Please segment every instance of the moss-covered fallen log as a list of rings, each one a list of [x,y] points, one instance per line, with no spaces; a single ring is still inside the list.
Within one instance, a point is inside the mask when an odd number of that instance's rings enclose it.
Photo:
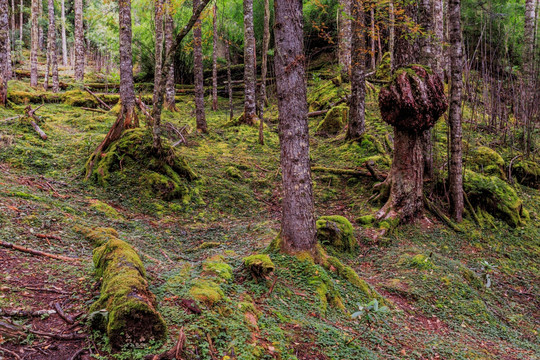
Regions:
[[[76,228],[81,232],[96,246],[93,252],[93,261],[97,276],[102,279],[101,292],[100,297],[90,308],[92,326],[107,333],[111,344],[115,348],[119,348],[127,343],[138,344],[146,343],[165,339],[167,330],[165,322],[157,310],[155,297],[149,290],[144,267],[140,258],[134,249],[127,243],[117,238],[117,233],[111,228],[99,228],[91,230],[80,228]]]

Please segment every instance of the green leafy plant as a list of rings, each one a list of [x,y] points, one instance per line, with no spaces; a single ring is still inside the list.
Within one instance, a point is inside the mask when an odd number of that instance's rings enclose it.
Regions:
[[[367,304],[362,304],[358,303],[358,307],[359,311],[356,312],[351,315],[351,319],[357,319],[361,322],[367,323],[368,327],[371,328],[375,325],[382,321],[388,325],[388,323],[384,320],[383,316],[390,312],[388,306],[379,306],[379,303],[377,299],[374,299]]]
[[[490,288],[492,283],[491,280],[491,274],[497,266],[493,264],[491,264],[485,260],[484,259],[481,263],[483,267],[483,272],[484,270],[483,276],[485,283],[486,288]]]

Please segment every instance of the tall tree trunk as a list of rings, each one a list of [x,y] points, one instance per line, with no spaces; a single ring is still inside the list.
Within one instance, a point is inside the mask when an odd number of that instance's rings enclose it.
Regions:
[[[394,70],[395,68],[394,54],[395,50],[395,23],[394,0],[389,0],[389,47],[390,61],[391,69]]]
[[[111,143],[119,139],[122,135],[125,129],[131,128],[139,126],[137,115],[135,111],[135,98],[133,72],[132,51],[132,33],[131,10],[131,0],[119,0],[119,29],[120,81],[120,97],[121,109],[115,122],[104,139],[93,153],[88,162],[87,168],[86,179],[91,176],[94,164],[104,151],[109,147]]]
[[[6,38],[6,47],[8,50],[8,55],[6,61],[6,65],[5,74],[7,81],[11,80],[13,76],[12,69],[12,64],[11,53],[10,48],[11,50],[11,45],[9,29],[9,24],[8,27]]]
[[[242,122],[250,125],[255,124],[256,114],[256,65],[255,40],[253,24],[253,0],[243,0],[244,16],[244,77],[245,89],[244,114]]]
[[[268,54],[270,39],[270,9],[269,0],[264,0],[264,19],[263,46],[261,55],[262,59],[261,74],[262,81],[260,90],[262,106],[268,106],[268,101],[266,89],[266,82],[268,66]]]
[[[19,38],[21,45],[20,45],[22,50],[23,40],[23,24],[24,6],[24,0],[20,0],[20,7],[19,12],[20,10],[19,19]]]
[[[38,22],[39,4],[39,0],[32,0],[31,17],[31,74],[30,85],[34,87],[38,85],[38,58],[39,39]]]
[[[227,68],[227,79],[228,89],[229,107],[230,115],[229,113],[230,121],[232,121],[234,117],[233,95],[232,81],[231,70],[231,62],[229,38],[226,41]]]
[[[450,209],[452,217],[459,222],[462,220],[463,209],[464,205],[463,200],[463,192],[462,153],[462,128],[461,124],[462,80],[462,68],[463,64],[462,53],[461,22],[460,0],[449,0],[448,10],[449,14],[450,48],[451,74],[449,120],[450,134],[450,153],[449,176],[450,202]]]
[[[375,5],[376,4],[372,3],[370,5],[371,28],[370,36],[371,40],[371,66],[372,70],[375,70],[376,66],[376,44],[375,46],[376,40],[375,19],[374,7]]]
[[[41,21],[43,17],[43,0],[39,0],[38,3],[38,30],[39,46],[39,50],[43,52],[44,50],[44,33],[43,28],[41,25]]]
[[[61,28],[62,40],[62,60],[63,66],[67,66],[68,64],[68,56],[67,45],[66,28],[65,7],[65,0],[61,0],[61,18],[62,24]]]
[[[366,36],[364,24],[364,18],[365,18],[363,5],[357,0],[352,0],[351,11],[353,19],[352,24],[352,55],[351,78],[351,96],[349,122],[347,133],[347,139],[357,139],[361,137],[365,131],[365,64]]]
[[[218,109],[217,84],[217,46],[218,42],[217,23],[217,1],[213,9],[213,41],[212,64],[212,110],[215,111]]]
[[[84,43],[83,15],[83,0],[74,0],[75,25],[74,30],[74,38],[75,60],[74,65],[75,81],[83,81],[84,77],[85,48]],[[125,0],[120,0],[121,2]]]
[[[351,63],[352,59],[351,54],[352,40],[351,26],[352,28],[351,15],[351,2],[357,0],[339,0],[338,17],[338,39],[339,43],[338,54],[338,59],[342,74],[342,78],[346,81],[348,81],[351,69]]]
[[[443,52],[444,30],[444,11],[443,0],[433,0],[433,20],[434,28],[433,26],[434,39],[432,43],[434,48],[432,49],[434,61],[432,66],[432,70],[444,81]]]
[[[534,112],[533,107],[539,104],[533,104],[535,89],[535,63],[534,59],[535,35],[535,21],[536,17],[535,10],[535,6],[536,0],[526,0],[525,9],[524,43],[523,62],[523,69],[525,81],[525,95],[523,100],[525,109],[524,113],[525,117],[524,142],[525,152],[527,157],[529,156],[532,145],[531,141],[532,137]]]
[[[195,94],[196,116],[197,130],[206,134],[207,130],[207,125],[205,116],[204,101],[204,78],[203,65],[202,42],[201,20],[198,19],[193,29],[194,43],[194,68]],[[200,0],[193,0],[193,12],[199,5]]]
[[[154,7],[155,13],[154,19],[155,25],[155,58],[154,81],[154,99],[157,95],[158,84],[161,78],[162,72],[163,50],[163,22],[164,4],[163,0],[156,0],[154,4],[155,8]]]
[[[48,11],[49,23],[47,43],[47,53],[48,63],[46,71],[46,75],[47,79],[44,83],[45,90],[47,90],[48,83],[49,63],[52,69],[52,74],[53,82],[52,91],[56,94],[59,90],[58,67],[57,59],[56,38],[56,28],[55,19],[54,4],[54,0],[48,0]]]
[[[11,15],[11,34],[12,46],[11,48],[14,52],[15,48],[16,26],[15,17],[16,19],[16,11],[15,0],[11,0],[11,10],[12,8]]]
[[[279,116],[279,133],[281,153],[281,163],[283,187],[282,201],[281,246],[284,251],[292,253],[303,251],[313,252],[316,243],[315,231],[314,207],[309,152],[309,141],[305,73],[305,60],[303,44],[303,25],[302,0],[275,0],[275,22],[274,31],[277,53],[275,57],[276,76]]]
[[[7,67],[8,59],[10,56],[10,48],[6,46],[7,42],[9,29],[8,28],[8,0],[0,0],[0,106],[5,106],[7,102],[7,82],[8,78],[7,73]]]
[[[165,98],[165,108],[171,111],[177,111],[175,104],[175,83],[174,60],[169,66],[167,73],[166,91]],[[173,8],[170,0],[167,0],[166,6],[164,26],[165,38],[165,47],[166,53],[169,52],[172,47],[174,33],[174,24],[173,20],[172,13]]]

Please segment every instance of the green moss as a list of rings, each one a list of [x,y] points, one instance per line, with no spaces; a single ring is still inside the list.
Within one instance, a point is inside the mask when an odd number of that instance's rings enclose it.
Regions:
[[[84,107],[97,107],[99,104],[97,100],[88,93],[80,90],[69,90],[62,94],[62,99],[63,103],[71,106]]]
[[[263,277],[271,273],[275,270],[275,266],[269,256],[265,254],[256,254],[244,258],[243,261],[244,265],[250,272],[252,274],[257,277]]]
[[[190,295],[195,299],[205,304],[212,305],[222,300],[224,296],[224,293],[220,286],[215,281],[208,279],[196,279],[193,283],[192,287],[189,291]]]
[[[316,130],[317,133],[336,134],[342,130],[346,126],[348,119],[349,107],[341,105],[343,106],[337,106],[330,109],[323,119],[319,124]]]
[[[472,151],[470,155],[467,160],[467,167],[471,170],[480,173],[488,175],[494,175],[499,177],[504,178],[504,174],[503,170],[504,162],[503,158],[494,150],[488,147],[480,146]]]
[[[534,188],[539,189],[540,187],[540,164],[537,162],[529,160],[521,160],[513,164],[512,173],[517,179],[521,184]]]
[[[435,266],[429,257],[423,254],[417,254],[413,256],[407,254],[403,254],[398,261],[398,264],[405,267],[418,269],[423,270],[433,269]]]
[[[89,201],[90,207],[94,209],[100,213],[104,215],[110,219],[117,220],[122,220],[123,216],[115,209],[109,205],[96,199],[92,199],[90,200]]]
[[[225,171],[226,175],[231,178],[234,179],[242,179],[243,177],[241,171],[237,168],[233,166],[230,166],[225,169]]]
[[[524,222],[522,215],[523,205],[515,190],[509,185],[498,177],[492,176],[484,176],[469,170],[464,173],[464,189],[467,194],[470,201],[473,205],[478,204],[490,213],[514,227],[521,226]]]
[[[232,271],[232,267],[223,260],[225,259],[221,256],[215,256],[206,260],[203,264],[203,270],[207,273],[214,274],[220,278],[226,280],[231,280],[233,277]]]
[[[356,219],[357,223],[364,225],[368,225],[374,222],[375,220],[375,219],[374,215],[364,215],[366,216],[362,216]]]
[[[318,241],[323,244],[328,244],[341,251],[353,251],[356,245],[356,240],[354,237],[353,228],[350,222],[343,216],[334,215],[332,216],[322,216],[316,221],[317,235]]]
[[[391,78],[391,57],[389,52],[386,52],[382,57],[381,61],[376,70],[376,72],[375,77],[378,79],[385,80],[389,81]]]

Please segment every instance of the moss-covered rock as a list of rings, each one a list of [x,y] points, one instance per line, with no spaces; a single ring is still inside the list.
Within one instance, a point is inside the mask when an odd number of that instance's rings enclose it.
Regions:
[[[219,284],[214,281],[215,280],[202,278],[194,281],[192,286],[189,292],[194,299],[199,301],[208,305],[212,305],[222,300],[224,296],[224,293]]]
[[[102,283],[100,297],[90,308],[91,313],[105,309],[108,314],[106,329],[111,345],[115,348],[119,348],[128,343],[138,344],[165,340],[167,329],[164,320],[156,309],[156,298],[149,290],[144,267],[137,253],[129,244],[111,235],[110,231],[104,233],[111,239],[94,249],[93,260],[97,276],[102,277]]]
[[[485,176],[469,170],[464,172],[464,190],[473,206],[477,204],[482,207],[490,213],[514,227],[520,226],[524,223],[523,212],[523,205],[521,200],[514,189],[504,181],[495,176]]]
[[[318,241],[322,244],[328,244],[341,251],[353,251],[357,243],[353,233],[353,228],[350,222],[343,216],[334,215],[332,216],[322,216],[316,221],[317,235]]]
[[[540,189],[540,163],[528,160],[521,160],[513,164],[512,171],[513,177],[514,175],[518,182],[526,186],[538,189]]]
[[[207,259],[203,264],[203,268],[204,272],[214,275],[224,280],[229,280],[233,279],[232,268],[230,265],[226,263],[223,256],[217,255]]]
[[[467,165],[470,170],[483,174],[488,175],[492,175],[504,178],[503,165],[504,167],[504,161],[500,154],[499,154],[494,150],[488,147],[484,146],[480,146],[472,151],[470,156],[468,158]]]
[[[319,124],[316,130],[317,133],[332,134],[336,134],[342,130],[346,125],[348,121],[348,117],[349,109],[347,106],[335,106],[329,110],[325,117]]]
[[[375,220],[375,219],[374,215],[364,215],[366,216],[362,216],[356,219],[357,223],[364,225],[368,225],[373,223]]]
[[[123,216],[115,209],[109,205],[99,200],[95,199],[90,199],[89,202],[90,207],[109,218],[113,220],[119,220],[123,219]]]
[[[414,254],[416,255],[403,254],[398,261],[398,264],[404,267],[420,269],[421,270],[426,270],[434,268],[435,266],[429,257],[424,254]]]
[[[189,182],[197,177],[184,159],[167,141],[163,141],[163,156],[156,155],[152,148],[152,136],[150,132],[144,129],[138,128],[125,131],[122,137],[110,145],[104,154],[97,161],[92,176],[103,186],[107,186],[112,176],[116,176],[117,182],[132,185],[132,189],[137,188],[141,189],[141,194],[151,198],[156,197],[168,200],[181,198],[187,203],[190,199]]]
[[[250,272],[252,274],[256,277],[263,277],[269,274],[275,270],[275,266],[269,256],[265,254],[256,254],[243,258],[244,265]]]

